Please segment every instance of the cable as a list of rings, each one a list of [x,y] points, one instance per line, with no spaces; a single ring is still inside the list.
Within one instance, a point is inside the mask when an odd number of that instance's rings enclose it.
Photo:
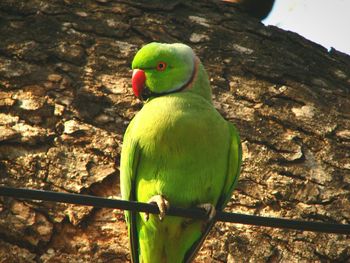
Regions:
[[[22,199],[40,200],[47,201],[59,202],[103,208],[110,208],[140,212],[146,212],[154,214],[159,214],[158,206],[152,204],[114,199],[110,199],[86,195],[65,193],[50,191],[19,188],[15,188],[0,186],[0,196],[4,196]],[[220,221],[227,222],[267,227],[293,229],[295,230],[342,234],[350,234],[350,224],[342,224],[302,221],[285,219],[279,218],[265,217],[217,211],[215,218],[216,221]],[[170,206],[167,212],[167,215],[172,216],[178,216],[199,219],[206,219],[207,217],[205,210],[198,208],[187,209]]]

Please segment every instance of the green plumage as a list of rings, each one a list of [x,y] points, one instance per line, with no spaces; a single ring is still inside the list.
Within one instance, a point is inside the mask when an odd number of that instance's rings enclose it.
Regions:
[[[121,189],[123,199],[147,202],[152,196],[161,195],[167,199],[171,206],[184,207],[193,207],[205,203],[210,203],[220,210],[224,207],[230,198],[235,184],[239,175],[241,160],[241,149],[239,136],[234,126],[223,119],[213,106],[210,98],[211,92],[207,75],[204,69],[189,47],[181,44],[166,44],[152,43],[142,48],[135,57],[133,64],[133,69],[144,69],[146,76],[146,84],[153,93],[161,92],[162,96],[148,99],[142,109],[134,118],[127,129],[124,139],[121,160]],[[147,222],[140,213],[127,212],[126,216],[131,242],[133,261],[146,263],[185,262],[192,258],[207,233],[208,222],[177,217],[166,216],[162,222],[156,215],[151,215]],[[157,61],[165,61],[168,65],[167,70],[160,72],[155,70]],[[168,89],[172,94],[164,94]],[[189,87],[181,87],[181,83]],[[161,89],[156,89],[158,83]],[[156,77],[162,78],[157,82]]]

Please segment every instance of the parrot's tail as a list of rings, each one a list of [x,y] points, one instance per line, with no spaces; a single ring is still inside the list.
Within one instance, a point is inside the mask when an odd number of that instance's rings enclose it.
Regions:
[[[186,253],[184,259],[184,263],[189,263],[193,261],[205,240],[210,231],[214,225],[216,221],[214,220],[212,220],[208,222],[208,223],[199,239],[196,241]]]
[[[140,222],[139,227],[139,243],[140,247],[139,262],[148,263],[177,263],[182,262],[186,263],[192,261],[196,255],[210,230],[214,224],[213,220],[208,222],[201,220],[196,220],[178,217],[166,217],[160,222],[158,218],[151,215],[148,222]]]

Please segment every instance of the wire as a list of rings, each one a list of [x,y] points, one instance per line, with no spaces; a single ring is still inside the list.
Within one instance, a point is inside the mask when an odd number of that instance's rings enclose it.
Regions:
[[[63,193],[59,192],[50,191],[19,188],[15,188],[0,186],[0,196],[4,196],[22,199],[40,200],[66,203],[104,208],[110,208],[140,212],[145,212],[155,214],[159,214],[158,208],[155,204],[151,204],[138,202],[104,198],[88,195]],[[227,222],[267,227],[293,229],[295,230],[342,234],[350,234],[350,224],[341,224],[303,221],[250,215],[217,211],[215,218],[216,221],[220,221]],[[193,208],[189,209],[174,207],[170,206],[166,214],[170,216],[178,216],[204,220],[207,219],[207,214],[205,210],[198,208]]]

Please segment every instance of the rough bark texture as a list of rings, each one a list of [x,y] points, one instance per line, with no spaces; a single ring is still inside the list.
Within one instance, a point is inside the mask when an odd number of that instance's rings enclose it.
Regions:
[[[211,78],[215,105],[225,118],[235,123],[240,131],[244,150],[244,164],[238,187],[226,210],[251,214],[317,221],[350,223],[350,57],[333,50],[329,51],[291,32],[286,32],[275,27],[266,27],[256,20],[238,12],[227,4],[208,1],[112,1],[104,0],[76,1],[2,0],[0,5],[0,181],[2,185],[107,196],[119,198],[119,157],[123,133],[128,123],[141,105],[133,96],[130,89],[130,62],[138,48],[149,41],[182,42],[191,45],[202,60]],[[0,197],[0,262],[123,262],[129,259],[128,243],[122,211],[117,211],[46,202],[26,201]],[[350,262],[350,236],[283,230],[222,223],[217,223],[195,262]]]

